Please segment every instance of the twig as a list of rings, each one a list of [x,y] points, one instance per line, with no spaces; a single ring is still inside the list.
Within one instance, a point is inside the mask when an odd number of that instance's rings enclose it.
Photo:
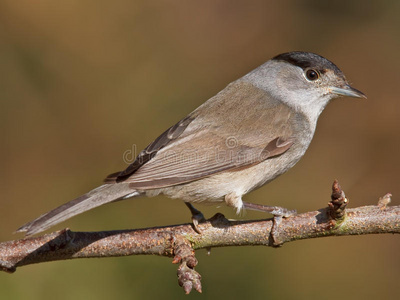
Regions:
[[[131,255],[150,254],[169,257],[173,257],[173,262],[180,264],[178,271],[178,281],[187,294],[193,288],[201,292],[200,276],[193,268],[198,264],[193,251],[200,249],[216,247],[251,245],[278,246],[291,241],[320,237],[386,233],[400,233],[400,206],[387,207],[391,195],[386,195],[382,198],[379,206],[367,206],[344,210],[348,202],[336,180],[333,186],[332,200],[327,208],[301,214],[288,218],[283,218],[273,230],[274,219],[242,221],[228,220],[222,215],[218,213],[210,219],[198,225],[201,229],[201,235],[194,231],[192,224],[186,224],[143,229],[94,232],[73,232],[67,229],[45,235],[0,243],[0,268],[4,271],[11,273],[18,267],[35,263],[78,258],[127,256]]]

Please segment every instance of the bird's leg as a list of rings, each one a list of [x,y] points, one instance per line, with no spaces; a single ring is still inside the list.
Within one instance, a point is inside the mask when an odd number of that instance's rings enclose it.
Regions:
[[[186,206],[188,207],[191,212],[192,216],[192,220],[193,226],[195,230],[197,233],[201,234],[201,231],[198,226],[199,222],[205,222],[206,220],[204,216],[201,212],[202,211],[197,210],[191,203],[185,202]]]
[[[296,210],[289,210],[285,208],[276,206],[266,206],[264,205],[251,203],[243,202],[243,208],[264,212],[266,212],[270,213],[274,215],[273,222],[270,235],[271,235],[271,245],[275,247],[278,247],[283,244],[279,237],[279,226],[282,221],[283,216],[284,217],[289,217],[294,215],[297,213]]]
[[[275,216],[285,217],[289,217],[294,215],[298,212],[295,210],[289,210],[285,208],[277,206],[265,206],[265,205],[243,202],[243,208],[256,211],[267,212],[272,214]]]

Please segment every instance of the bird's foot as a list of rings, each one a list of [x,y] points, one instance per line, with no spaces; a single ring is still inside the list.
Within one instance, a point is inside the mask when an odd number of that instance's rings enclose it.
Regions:
[[[298,213],[297,212],[296,210],[289,210],[285,208],[277,206],[269,206],[258,204],[243,202],[243,208],[256,211],[267,212],[272,214],[276,217],[283,217],[285,218],[290,217]]]
[[[192,220],[193,226],[195,231],[200,234],[202,233],[198,225],[202,222],[205,222],[206,220],[204,216],[201,212],[202,211],[197,210],[191,203],[185,202],[186,206],[188,207],[191,212],[192,216]]]
[[[289,210],[285,208],[276,206],[267,206],[258,204],[243,202],[243,207],[247,209],[270,213],[274,215],[272,229],[271,227],[270,237],[271,245],[274,247],[280,247],[283,243],[279,236],[280,230],[279,226],[282,222],[282,218],[287,218],[293,216],[298,212],[295,210]]]

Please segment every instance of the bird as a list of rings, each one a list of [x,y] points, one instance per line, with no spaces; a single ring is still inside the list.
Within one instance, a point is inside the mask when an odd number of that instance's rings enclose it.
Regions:
[[[103,184],[85,194],[46,213],[20,227],[16,232],[24,232],[27,236],[42,232],[55,225],[76,215],[104,204],[121,200],[143,196],[151,197],[162,194],[168,197],[182,199],[191,211],[196,231],[200,232],[197,223],[204,218],[192,204],[201,203],[224,203],[240,213],[244,208],[269,212],[276,216],[289,217],[297,212],[280,207],[244,202],[242,196],[268,183],[294,166],[305,153],[315,133],[318,118],[326,106],[332,99],[344,96],[359,98],[366,98],[365,94],[350,86],[344,74],[334,63],[319,55],[311,52],[294,51],[277,55],[252,71],[229,84],[222,90],[185,117],[165,131],[146,147],[125,170],[111,174],[105,180]]]

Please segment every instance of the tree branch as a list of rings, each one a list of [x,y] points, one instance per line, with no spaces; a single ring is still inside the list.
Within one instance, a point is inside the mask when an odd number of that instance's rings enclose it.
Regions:
[[[367,206],[344,210],[348,202],[336,180],[333,186],[332,200],[327,208],[301,214],[288,218],[276,217],[272,219],[243,221],[227,220],[223,215],[218,213],[204,223],[200,223],[201,235],[194,231],[192,224],[187,224],[132,230],[124,230],[97,232],[73,232],[67,229],[45,235],[0,243],[0,266],[1,270],[11,273],[18,267],[31,264],[50,261],[80,258],[125,256],[130,255],[150,254],[169,257],[173,257],[173,263],[180,263],[178,270],[178,281],[187,294],[194,288],[201,293],[200,275],[193,268],[198,264],[193,252],[199,249],[217,247],[250,245],[279,246],[285,243],[298,240],[320,237],[384,233],[400,233],[400,206],[387,207],[392,195],[388,194],[381,198],[377,206]]]

